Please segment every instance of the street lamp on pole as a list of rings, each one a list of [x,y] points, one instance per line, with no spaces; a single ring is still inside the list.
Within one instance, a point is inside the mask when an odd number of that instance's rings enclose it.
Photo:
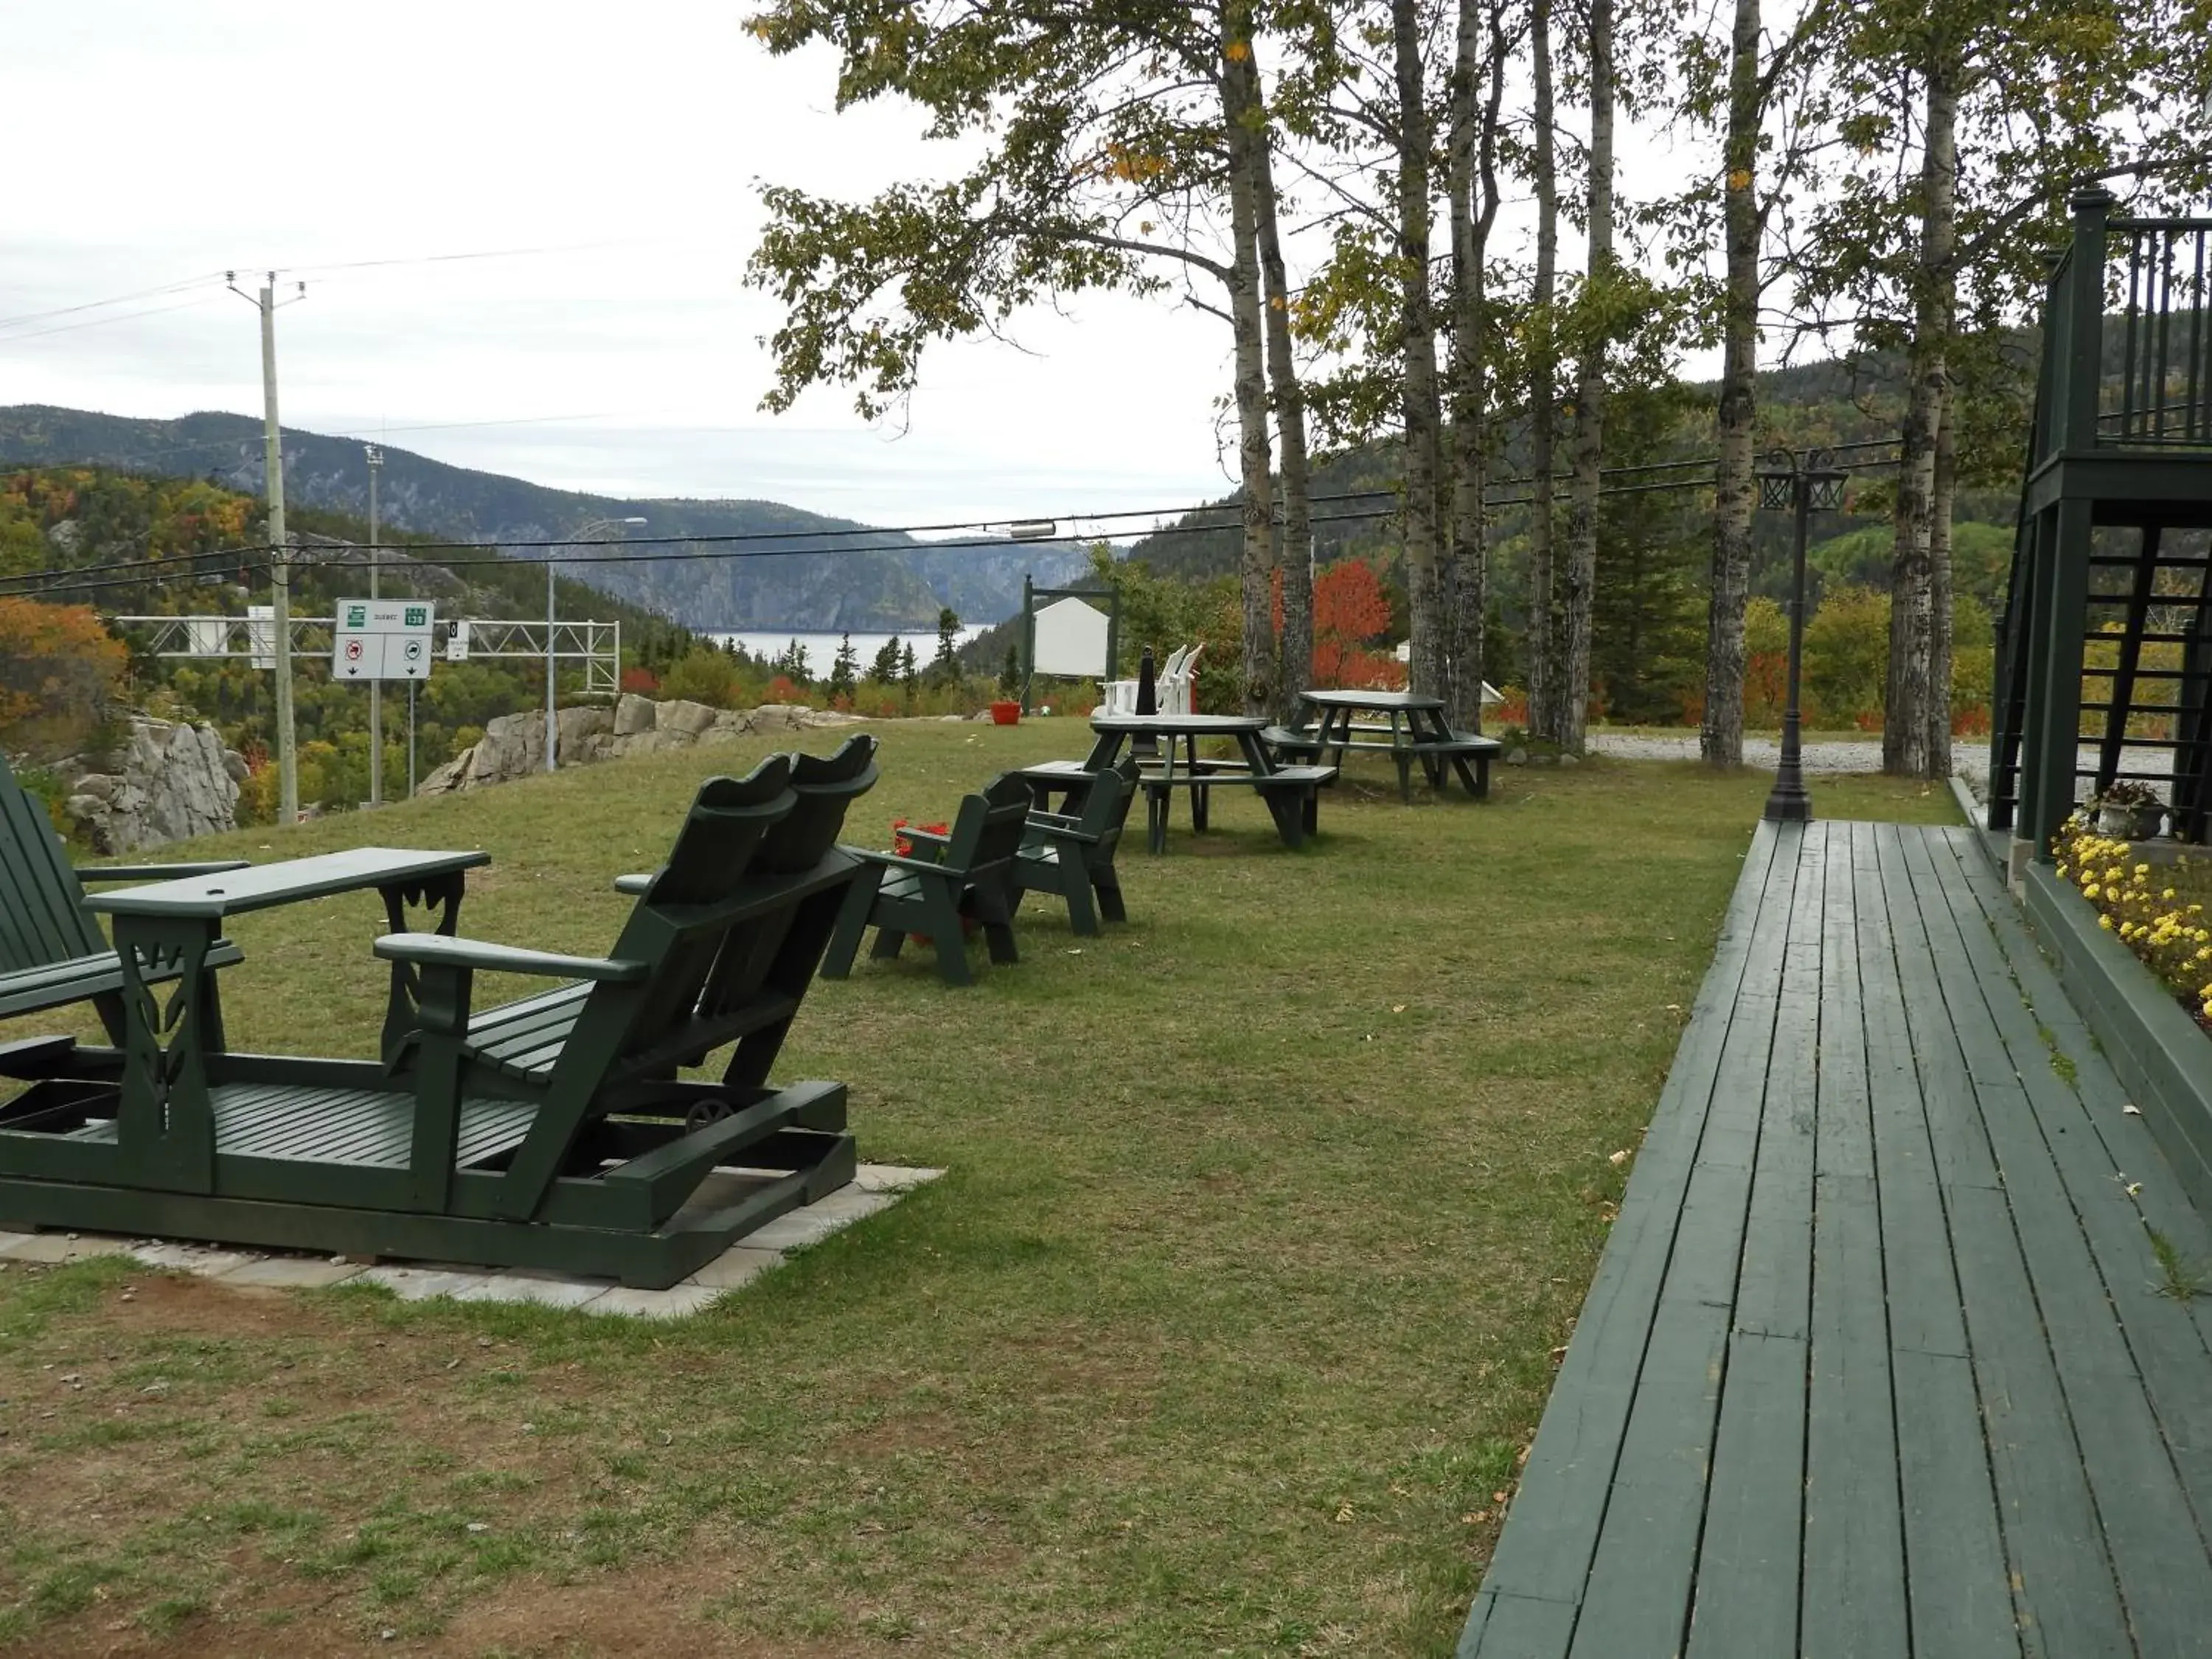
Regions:
[[[544,769],[550,773],[557,770],[557,724],[555,637],[557,623],[556,606],[555,573],[556,550],[549,549],[546,564],[546,596]],[[571,540],[580,542],[604,530],[619,531],[627,526],[642,526],[648,521],[643,516],[594,519],[581,525],[570,532]]]
[[[1769,822],[1811,822],[1814,813],[1802,770],[1801,678],[1809,517],[1813,510],[1832,511],[1842,507],[1846,473],[1836,465],[1833,450],[1815,448],[1801,458],[1785,447],[1771,451],[1758,471],[1762,510],[1791,509],[1794,515],[1794,541],[1786,695],[1778,772],[1762,816]]]

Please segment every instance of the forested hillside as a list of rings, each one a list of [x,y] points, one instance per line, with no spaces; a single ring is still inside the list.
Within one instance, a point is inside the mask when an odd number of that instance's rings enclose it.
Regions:
[[[763,629],[821,630],[929,627],[945,605],[964,616],[1002,616],[1018,606],[1024,572],[1055,576],[1080,568],[1081,558],[1051,547],[927,549],[905,536],[770,502],[620,498],[554,489],[515,478],[447,465],[386,445],[378,503],[383,527],[426,538],[497,544],[560,540],[592,520],[642,516],[648,521],[633,537],[744,536],[744,557],[641,559],[579,568],[589,586],[702,632]],[[0,407],[0,467],[85,464],[154,476],[193,476],[252,496],[262,493],[264,472],[262,423],[239,415],[203,411],[171,421],[140,420],[39,405]],[[368,479],[361,442],[285,428],[285,494],[295,523],[302,507],[365,516]]]

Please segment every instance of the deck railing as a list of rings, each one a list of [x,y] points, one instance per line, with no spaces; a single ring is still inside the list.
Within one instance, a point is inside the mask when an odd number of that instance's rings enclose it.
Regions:
[[[2118,221],[2108,225],[2110,261],[2120,272],[2119,313],[2102,320],[2120,357],[2116,381],[2103,363],[2097,436],[2100,444],[2130,447],[2212,445],[2212,317],[2207,317],[2212,283],[2212,220]]]

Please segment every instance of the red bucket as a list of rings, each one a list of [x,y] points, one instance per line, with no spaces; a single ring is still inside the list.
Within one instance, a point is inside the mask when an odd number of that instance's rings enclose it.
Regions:
[[[994,723],[1001,726],[1011,726],[1018,724],[1022,708],[1017,701],[994,702],[989,707]]]

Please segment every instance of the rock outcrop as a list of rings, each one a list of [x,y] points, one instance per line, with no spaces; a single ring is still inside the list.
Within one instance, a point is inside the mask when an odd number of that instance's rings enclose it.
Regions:
[[[247,774],[245,761],[225,748],[216,728],[131,716],[129,739],[121,747],[117,771],[82,773],[74,779],[63,810],[100,854],[112,855],[234,828],[239,786]]]
[[[852,725],[861,717],[794,705],[768,704],[750,710],[721,710],[684,699],[662,702],[626,693],[612,706],[574,706],[557,711],[555,736],[558,763],[562,767],[735,741],[748,736]],[[468,791],[544,770],[545,728],[542,710],[494,718],[479,742],[429,775],[416,788],[417,796]]]

